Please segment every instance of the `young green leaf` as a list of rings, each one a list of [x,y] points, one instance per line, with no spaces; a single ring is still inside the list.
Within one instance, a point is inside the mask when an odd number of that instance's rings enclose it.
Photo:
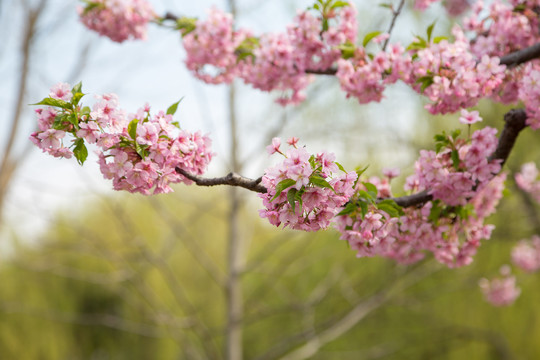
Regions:
[[[358,205],[354,203],[350,202],[345,205],[345,207],[336,215],[338,216],[347,215],[351,214],[357,210],[358,209]]]
[[[75,146],[73,150],[73,153],[75,157],[80,165],[84,165],[83,164],[87,158],[88,154],[88,151],[86,147],[82,138],[77,138],[74,143]]]
[[[363,40],[363,47],[366,47],[369,42],[374,38],[381,34],[383,32],[379,31],[373,31],[375,32],[371,32],[366,35]]]
[[[323,188],[328,188],[332,190],[334,190],[332,186],[323,178],[319,176],[315,175],[311,175],[309,179],[310,179],[310,183],[316,186]]]
[[[133,140],[136,140],[136,134],[137,126],[139,121],[138,119],[134,119],[129,123],[128,128],[128,133]]]
[[[273,197],[271,201],[275,200],[284,190],[296,184],[296,181],[291,179],[287,179],[280,181],[276,186],[276,193],[274,197]]]
[[[366,189],[373,199],[375,199],[377,198],[378,190],[376,186],[372,184],[367,182],[363,182],[363,184],[366,188]]]
[[[331,8],[334,9],[341,7],[350,6],[350,4],[348,2],[344,1],[336,1],[332,4]]]
[[[435,20],[433,23],[428,26],[427,31],[427,42],[429,43],[431,40],[432,33],[436,22]]]
[[[293,211],[294,212],[295,212],[296,204],[296,196],[298,192],[299,191],[295,188],[291,188],[287,193],[287,199]]]
[[[375,206],[380,210],[386,212],[389,216],[394,217],[398,217],[403,215],[404,213],[401,207],[393,200],[389,199],[386,199],[381,201]]]
[[[457,150],[452,150],[451,155],[451,157],[454,169],[457,170],[459,170],[460,162],[459,154]]]
[[[75,85],[74,86],[71,91],[74,96],[77,93],[82,93],[82,82],[80,82]]]
[[[176,113],[179,103],[183,100],[183,96],[180,100],[168,107],[166,114],[170,115],[174,115]]]
[[[30,105],[44,105],[48,106],[59,107],[65,109],[72,109],[72,104],[68,102],[58,99],[56,99],[48,97],[37,103]]]
[[[336,162],[335,163],[337,166],[340,171],[341,169],[341,171],[346,173],[347,171],[345,169],[340,163]]]

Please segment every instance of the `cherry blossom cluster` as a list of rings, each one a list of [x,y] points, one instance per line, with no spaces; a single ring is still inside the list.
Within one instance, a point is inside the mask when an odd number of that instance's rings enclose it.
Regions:
[[[531,128],[536,130],[540,128],[540,64],[536,63],[530,63],[524,66],[522,80],[518,95],[519,99],[524,103],[527,114],[527,123]]]
[[[508,3],[498,0],[490,2],[489,8],[483,0],[474,2],[472,14],[464,20],[464,26],[466,30],[475,32],[475,39],[471,43],[471,51],[479,57],[485,54],[492,56],[502,56],[512,52],[532,45],[539,40],[538,17],[537,11],[538,1],[534,1],[512,0]]]
[[[540,202],[540,181],[538,178],[539,173],[537,168],[535,164],[531,162],[522,165],[520,172],[515,175],[515,179],[516,183],[520,188],[528,193],[538,202]]]
[[[445,0],[443,3],[449,15],[453,16],[457,16],[465,12],[470,6],[470,0]],[[441,0],[416,0],[414,5],[415,9],[420,10],[424,10],[431,4]]]
[[[271,33],[256,37],[252,36],[251,32],[244,29],[234,30],[232,16],[214,8],[210,9],[207,20],[198,20],[188,26],[184,18],[178,20],[178,26],[183,32],[183,42],[187,55],[186,63],[188,68],[193,71],[195,76],[208,83],[228,83],[235,77],[240,77],[248,84],[263,91],[279,91],[283,93],[278,101],[283,104],[297,103],[305,99],[304,91],[311,78],[306,74],[306,70],[320,70],[327,69],[341,57],[340,45],[356,42],[357,27],[354,4],[341,2],[328,10],[317,7],[298,14],[285,33]],[[318,10],[319,16],[311,15]]]
[[[259,211],[261,217],[266,218],[271,224],[306,231],[315,231],[327,228],[338,211],[350,198],[354,192],[353,188],[357,178],[357,172],[345,172],[341,166],[335,162],[334,154],[322,152],[316,155],[311,155],[302,147],[297,146],[298,139],[292,138],[288,141],[289,149],[284,153],[281,149],[281,142],[280,138],[274,138],[268,149],[270,154],[278,153],[284,156],[284,161],[276,166],[267,168],[261,182],[267,188],[267,193],[259,194],[265,208]]]
[[[476,193],[466,206],[448,206],[440,201],[428,202],[420,208],[410,208],[402,209],[403,214],[398,216],[394,212],[396,208],[379,205],[385,203],[384,198],[379,198],[378,203],[370,206],[365,214],[359,209],[336,217],[336,229],[342,234],[341,239],[348,241],[351,248],[356,251],[358,257],[367,257],[380,256],[390,258],[402,263],[413,263],[425,257],[426,252],[431,252],[437,260],[451,268],[467,265],[471,263],[482,239],[489,239],[494,226],[484,224],[484,219],[495,211],[496,206],[502,196],[505,176],[499,175],[491,180],[484,188]]]
[[[451,30],[456,40],[452,43],[445,39],[427,45],[425,39],[417,39],[412,45],[415,58],[412,62],[411,75],[402,79],[414,89],[425,96],[432,102],[425,107],[433,114],[443,114],[456,111],[460,109],[475,106],[481,98],[488,97],[502,84],[505,74],[505,66],[501,65],[499,58],[486,55],[479,57],[474,56],[470,50],[470,42],[465,37],[461,28],[457,25]]]
[[[516,280],[515,276],[511,275],[511,270],[509,266],[506,265],[501,267],[500,271],[501,277],[490,280],[484,278],[479,281],[479,285],[487,301],[495,306],[507,306],[513,304],[522,291],[516,285]]]
[[[386,173],[387,179],[370,178],[369,183],[357,181],[356,192],[335,219],[336,228],[341,234],[341,239],[346,240],[359,257],[370,256],[381,256],[391,258],[403,263],[411,263],[422,259],[427,251],[433,253],[436,259],[449,267],[457,267],[470,264],[482,240],[490,238],[493,225],[484,225],[484,219],[493,213],[502,195],[506,174],[496,175],[500,170],[500,162],[487,160],[497,146],[496,130],[488,127],[473,133],[470,141],[460,140],[458,130],[449,135],[444,133],[436,136],[438,152],[422,150],[415,167],[415,173],[407,178],[405,190],[415,192],[424,190],[433,196],[433,201],[429,201],[420,208],[411,208],[401,209],[393,203],[389,180],[397,174]],[[460,122],[470,124],[481,120],[477,112],[469,112],[463,109]]]
[[[496,160],[488,161],[488,157],[495,151],[498,141],[496,135],[497,129],[486,127],[473,133],[470,144],[462,141],[454,135],[438,135],[436,139],[441,143],[447,145],[437,151],[420,150],[420,156],[415,165],[416,172],[413,176],[420,190],[427,190],[435,199],[439,199],[449,205],[456,206],[464,206],[475,192],[487,184],[501,169],[500,162]]]
[[[522,270],[529,273],[534,272],[540,270],[540,237],[534,234],[530,240],[521,240],[512,250],[511,255],[512,263]]]
[[[411,57],[406,53],[404,48],[398,44],[394,44],[389,47],[389,52],[382,51],[374,55],[367,53],[364,47],[359,47],[355,49],[353,57],[348,59],[339,59],[336,76],[339,80],[342,89],[347,93],[347,97],[354,97],[362,104],[374,101],[378,102],[383,99],[383,92],[388,84],[392,84],[401,78],[408,78],[410,70]]]
[[[195,76],[207,83],[215,84],[224,83],[229,83],[239,74],[238,59],[236,50],[251,34],[243,30],[233,31],[233,16],[214,7],[208,11],[208,18],[205,20],[196,20],[191,28],[186,27],[182,28],[184,34],[183,39],[183,45],[186,52],[186,65],[188,69],[192,71]]]
[[[109,37],[112,41],[121,42],[131,39],[145,39],[147,32],[147,23],[157,18],[149,2],[145,0],[85,0],[86,5],[78,9],[81,21],[86,27],[99,33],[100,35]]]
[[[118,97],[113,94],[100,95],[92,108],[79,106],[79,102],[83,95],[80,83],[71,89],[68,84],[60,83],[52,87],[49,96],[36,105],[48,105],[48,107],[37,109],[39,131],[33,133],[30,138],[35,145],[53,156],[70,158],[74,155],[81,165],[88,156],[86,144],[95,144],[98,148],[97,152],[101,171],[105,178],[112,179],[114,189],[145,194],[172,192],[169,184],[182,182],[191,185],[191,181],[176,172],[177,167],[198,176],[204,172],[214,155],[210,150],[211,141],[208,137],[198,132],[192,133],[178,128],[173,121],[173,115],[179,103],[170,107],[167,112],[161,111],[152,116],[148,104],[133,114],[126,114],[118,105]],[[67,134],[72,134],[71,145],[65,138]]]

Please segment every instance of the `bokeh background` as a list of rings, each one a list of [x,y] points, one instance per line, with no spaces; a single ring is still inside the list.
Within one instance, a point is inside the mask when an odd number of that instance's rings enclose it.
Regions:
[[[245,190],[176,186],[175,193],[150,197],[112,192],[109,182],[101,178],[93,154],[82,168],[73,160],[56,160],[33,148],[27,138],[36,126],[32,104],[47,96],[49,87],[61,80],[73,84],[82,80],[86,103],[93,103],[92,94],[118,93],[121,105],[133,113],[147,101],[155,112],[184,97],[176,116],[184,128],[210,133],[217,155],[209,170],[209,176],[221,176],[232,170],[256,179],[275,159],[268,157],[264,149],[273,136],[298,136],[311,152],[332,150],[347,169],[369,165],[368,175],[378,175],[383,167],[399,167],[403,175],[395,180],[396,190],[410,172],[420,148],[433,148],[432,137],[436,132],[461,126],[455,116],[429,116],[423,109],[423,100],[399,83],[388,90],[382,103],[361,106],[344,97],[335,78],[319,77],[309,88],[308,101],[296,107],[280,108],[271,97],[238,83],[228,86],[207,86],[191,77],[183,65],[184,56],[178,33],[151,25],[147,41],[116,44],[84,29],[76,17],[77,1],[53,0],[0,0],[0,229],[0,359],[498,359],[540,359],[540,275],[516,273],[522,294],[512,307],[495,308],[485,302],[477,285],[480,278],[496,276],[501,265],[509,263],[511,247],[519,240],[540,232],[537,206],[515,188],[510,176],[523,162],[539,160],[538,135],[526,129],[508,162],[508,192],[490,223],[497,225],[493,238],[482,245],[473,265],[451,271],[429,259],[408,267],[383,259],[358,259],[333,230],[311,234],[277,229],[258,218],[259,198]],[[210,5],[236,12],[239,24],[256,32],[283,30],[298,9],[309,7],[310,1],[270,1],[252,0],[216,1],[152,0],[157,12],[204,17]],[[447,34],[453,22],[437,4],[422,14],[413,11],[409,0],[391,39],[406,42],[437,19],[435,34]],[[388,29],[390,12],[371,0],[358,1],[360,38],[370,31]],[[485,102],[478,107],[489,125],[502,129],[502,115],[509,109]]]

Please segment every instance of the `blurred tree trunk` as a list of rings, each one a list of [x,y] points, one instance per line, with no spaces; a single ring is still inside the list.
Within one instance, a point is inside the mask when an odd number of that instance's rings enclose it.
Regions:
[[[3,218],[3,210],[6,197],[10,183],[17,167],[20,163],[22,156],[14,154],[14,148],[18,133],[19,126],[24,113],[23,108],[26,103],[26,93],[30,70],[30,62],[33,51],[34,40],[36,33],[36,26],[39,18],[45,7],[47,0],[40,0],[34,7],[30,6],[27,1],[22,1],[21,4],[24,11],[24,27],[20,47],[20,62],[16,84],[17,88],[15,91],[16,97],[14,107],[13,114],[9,122],[9,129],[7,133],[6,144],[4,148],[0,163],[0,225]]]
[[[242,321],[244,304],[243,299],[241,278],[244,261],[244,242],[240,233],[240,224],[239,220],[241,203],[240,195],[235,187],[231,187],[229,191],[229,218],[228,224],[229,228],[227,241],[228,245],[227,258],[228,267],[226,289],[226,308],[227,318],[225,339],[225,358],[228,360],[242,360],[243,356],[243,350]],[[238,173],[242,173],[242,166],[239,160],[237,128],[237,117],[235,104],[236,96],[235,86],[233,82],[229,87],[228,92],[229,121],[230,131],[230,153],[231,171]],[[237,14],[235,0],[229,0],[228,3],[230,11],[235,18]]]

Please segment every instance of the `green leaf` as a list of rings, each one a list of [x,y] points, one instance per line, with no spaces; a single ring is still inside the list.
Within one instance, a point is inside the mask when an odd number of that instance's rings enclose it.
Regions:
[[[82,108],[80,113],[82,114],[80,115],[86,115],[88,116],[90,114],[91,110],[88,106],[86,106]]]
[[[311,175],[309,179],[310,179],[310,183],[318,187],[324,188],[328,188],[334,191],[333,187],[323,178],[319,176],[315,175]]]
[[[389,3],[383,3],[378,5],[381,7],[386,8],[387,8],[391,10],[393,10],[393,4]]]
[[[322,28],[322,32],[326,32],[329,28],[329,23],[327,18],[323,18]]]
[[[358,168],[357,167],[356,172],[359,178],[367,169],[368,169],[369,165],[363,168]]]
[[[128,128],[128,133],[133,140],[136,140],[136,134],[137,126],[139,121],[138,119],[134,119],[129,123]]]
[[[347,171],[345,169],[340,163],[336,162],[335,163],[337,166],[340,171],[341,169],[341,171],[346,173]]]
[[[64,113],[60,113],[55,116],[55,119],[52,125],[52,128],[56,130],[64,130],[65,126],[64,122],[68,122],[67,116],[68,118],[69,114]]]
[[[291,188],[287,193],[287,199],[293,211],[294,212],[295,212],[296,202],[296,197],[298,190],[294,188]]]
[[[428,219],[431,222],[435,224],[437,224],[441,214],[442,210],[443,210],[441,206],[440,208],[440,201],[438,200],[432,202],[432,207],[429,214]]]
[[[74,96],[77,93],[82,93],[82,82],[77,83],[74,87],[73,87],[71,91]]]
[[[44,105],[48,106],[59,107],[65,109],[72,109],[72,104],[68,102],[58,99],[56,99],[48,97],[37,103],[30,105]]]
[[[442,41],[444,40],[448,40],[448,37],[444,36],[438,36],[434,38],[433,41],[434,44],[438,44]]]
[[[367,214],[368,210],[368,203],[367,203],[363,201],[359,201],[358,203],[361,210],[362,215],[362,219],[364,219],[366,214]]]
[[[75,146],[73,150],[74,155],[80,165],[84,165],[83,164],[87,158],[88,154],[88,151],[86,147],[82,138],[77,138],[74,143]]]
[[[180,100],[168,107],[166,114],[170,115],[174,115],[176,112],[179,104],[183,99],[184,98],[183,96]]]
[[[363,190],[358,190],[358,196],[366,202],[368,202],[371,204],[372,204],[376,201],[376,197],[373,196],[373,193],[368,192]]]
[[[341,52],[341,55],[343,59],[348,59],[354,57],[354,56],[356,49],[355,45],[348,41],[346,43],[342,44],[339,45],[338,48]]]
[[[428,26],[427,31],[427,42],[429,43],[431,40],[432,33],[436,22],[435,20],[433,23]]]
[[[135,143],[135,149],[138,155],[143,159],[145,159],[148,154],[147,148],[148,150],[149,146],[150,145],[141,145],[137,143]]]
[[[373,31],[375,32],[371,32],[366,35],[363,40],[363,47],[366,47],[369,42],[374,38],[381,34],[383,32],[379,31]]]
[[[79,124],[78,117],[73,113],[72,113],[67,116],[67,120],[72,124],[78,129],[79,128]]]
[[[309,161],[310,164],[312,169],[318,168],[317,167],[316,159],[314,155],[311,155],[308,161]]]
[[[181,31],[182,36],[185,36],[190,33],[196,29],[196,25],[197,19],[195,18],[181,17],[176,20],[176,29]]]
[[[348,215],[353,213],[358,209],[358,205],[354,203],[350,202],[345,205],[345,206],[337,215],[337,216]]]
[[[348,2],[344,1],[336,1],[332,4],[331,8],[334,9],[347,6],[351,6],[350,5]]]
[[[448,141],[447,137],[443,134],[437,134],[434,136],[434,140],[437,142],[446,142]]]
[[[276,193],[274,197],[273,197],[271,201],[275,200],[284,190],[296,184],[296,181],[291,179],[287,179],[280,181],[276,186]]]
[[[403,215],[404,213],[401,207],[393,200],[389,199],[386,199],[381,201],[375,206],[380,210],[386,212],[389,216],[394,217],[398,217]]]
[[[407,52],[409,50],[420,50],[426,48],[428,44],[426,40],[422,37],[420,36],[416,36],[416,39],[406,48]]]
[[[460,162],[459,154],[457,150],[452,150],[451,155],[451,157],[454,169],[457,170],[459,170]]]
[[[372,197],[374,199],[376,199],[377,198],[378,190],[376,186],[371,183],[365,182],[363,182],[363,184],[366,188],[368,192]]]
[[[452,130],[451,136],[453,140],[454,138],[454,140],[458,138],[461,133],[461,129],[457,129],[453,131]]]

